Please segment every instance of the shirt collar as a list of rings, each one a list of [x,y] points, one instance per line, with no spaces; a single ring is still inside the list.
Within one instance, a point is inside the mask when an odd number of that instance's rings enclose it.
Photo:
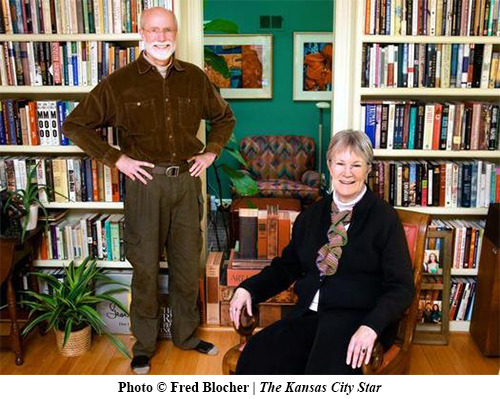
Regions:
[[[144,54],[144,50],[143,50],[137,60],[138,69],[140,74],[144,74],[148,72],[154,66],[145,58]],[[180,72],[185,71],[185,69],[181,64],[175,57],[175,54],[171,66]]]
[[[332,193],[333,199],[335,202],[337,206],[340,211],[353,209],[354,206],[362,199],[365,194],[367,190],[366,185],[364,185],[362,190],[358,196],[354,199],[351,201],[347,203],[342,202],[337,196],[336,192],[335,191]]]

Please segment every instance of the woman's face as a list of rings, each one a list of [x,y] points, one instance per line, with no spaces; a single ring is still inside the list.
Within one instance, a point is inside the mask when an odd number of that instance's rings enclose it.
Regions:
[[[345,149],[333,153],[330,159],[328,159],[328,166],[333,183],[333,187],[339,199],[343,202],[349,202],[355,199],[360,194],[363,189],[368,172],[368,166],[366,161],[358,154],[350,149]]]
[[[437,258],[435,254],[433,253],[431,253],[429,257],[429,260],[432,262],[436,262],[437,260]]]

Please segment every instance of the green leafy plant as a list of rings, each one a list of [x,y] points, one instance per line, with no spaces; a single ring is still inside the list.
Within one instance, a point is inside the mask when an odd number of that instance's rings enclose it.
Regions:
[[[103,288],[112,285],[126,287],[128,285],[116,281],[107,276],[97,264],[95,260],[86,258],[76,267],[73,260],[65,270],[61,281],[51,275],[38,272],[33,273],[40,279],[47,283],[51,294],[46,294],[29,291],[24,292],[31,298],[21,302],[31,308],[29,317],[36,316],[26,327],[23,332],[24,335],[28,334],[34,327],[41,323],[48,323],[47,329],[64,331],[63,347],[66,343],[71,332],[80,330],[88,325],[99,335],[104,334],[122,354],[130,358],[130,355],[125,346],[121,341],[107,330],[106,326],[96,308],[99,303],[109,301],[118,307],[123,313],[128,315],[128,311],[120,301],[113,297],[114,294],[128,291],[128,288],[115,288],[109,289],[102,293],[96,294],[94,289],[96,284]]]
[[[49,198],[52,189],[48,186],[38,184],[36,178],[36,172],[38,164],[28,167],[27,182],[25,189],[18,189],[14,191],[6,191],[7,198],[4,205],[4,211],[11,210],[11,215],[20,217],[22,221],[22,226],[21,241],[24,241],[26,235],[30,214],[30,207],[34,204],[38,205],[42,212],[44,213],[47,225],[48,214],[44,205],[39,198],[39,192],[44,191]]]
[[[213,69],[221,74],[225,78],[230,78],[230,72],[225,58],[219,55],[214,53],[211,49],[205,46],[204,49],[204,60],[206,64],[210,65]],[[214,20],[204,23],[204,32],[210,31],[227,34],[235,34],[239,33],[238,26],[233,22],[228,20],[222,19],[214,19]]]
[[[235,192],[241,197],[257,195],[258,189],[256,182],[250,175],[251,174],[245,172],[240,169],[237,169],[224,162],[215,162],[213,165],[216,173],[216,177],[218,180],[218,170],[221,169],[228,177],[233,185]],[[238,162],[239,166],[246,168],[249,166],[241,154],[238,149],[238,144],[233,134],[231,137],[228,143],[224,148],[229,155]],[[220,200],[222,197],[220,181],[218,181]]]

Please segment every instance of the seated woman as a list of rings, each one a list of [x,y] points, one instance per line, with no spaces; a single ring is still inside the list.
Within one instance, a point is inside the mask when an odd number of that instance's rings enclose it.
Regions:
[[[403,228],[394,209],[388,204],[374,195],[364,184],[373,160],[373,151],[368,137],[362,132],[348,130],[339,132],[332,138],[327,154],[327,161],[333,184],[334,192],[303,211],[295,222],[290,243],[277,258],[257,275],[242,282],[231,300],[230,317],[238,327],[241,310],[245,307],[251,311],[252,303],[259,304],[293,284],[299,300],[287,317],[262,330],[251,338],[242,353],[237,366],[236,374],[360,374],[362,362],[368,363],[376,337],[387,347],[393,344],[397,333],[397,324],[406,308],[411,304],[414,292],[410,257]]]

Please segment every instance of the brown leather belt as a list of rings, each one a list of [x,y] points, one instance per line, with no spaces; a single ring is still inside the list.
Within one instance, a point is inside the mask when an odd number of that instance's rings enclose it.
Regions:
[[[161,175],[165,175],[168,177],[178,177],[180,174],[185,172],[189,170],[190,166],[187,162],[183,162],[183,163],[176,165],[160,166],[156,166],[151,170],[153,174]]]

